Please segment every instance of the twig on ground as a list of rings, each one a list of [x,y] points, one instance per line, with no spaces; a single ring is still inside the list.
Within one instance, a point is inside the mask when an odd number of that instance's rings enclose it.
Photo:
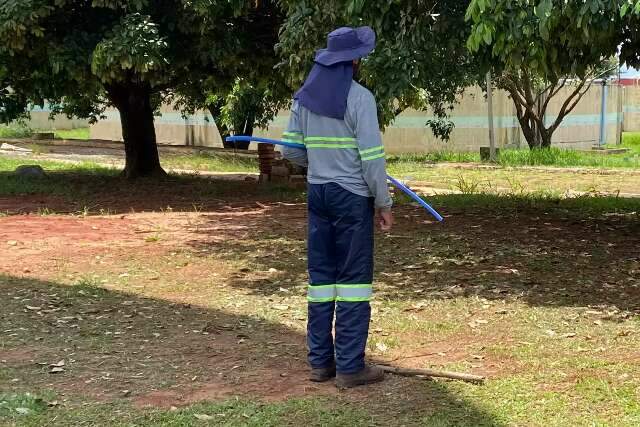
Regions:
[[[486,377],[470,374],[443,371],[439,371],[428,369],[410,369],[381,365],[377,365],[386,372],[397,375],[415,377],[437,377],[463,381],[479,384],[483,383]]]

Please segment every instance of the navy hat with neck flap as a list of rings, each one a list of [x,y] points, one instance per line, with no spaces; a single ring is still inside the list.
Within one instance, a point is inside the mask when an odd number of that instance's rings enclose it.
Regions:
[[[357,28],[343,27],[335,30],[328,35],[327,48],[318,50],[315,57],[315,63],[303,86],[297,91],[294,97],[300,104],[316,114],[343,120],[346,112],[348,96],[353,78],[353,61],[367,56],[375,47],[376,35],[370,27],[363,27]]]

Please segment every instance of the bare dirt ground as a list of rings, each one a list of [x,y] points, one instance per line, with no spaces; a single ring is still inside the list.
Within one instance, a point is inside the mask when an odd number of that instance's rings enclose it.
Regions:
[[[67,199],[43,195],[0,198],[0,210],[10,214],[0,218],[0,293],[2,297],[0,348],[0,388],[16,391],[53,390],[68,404],[124,400],[138,407],[182,407],[200,401],[217,401],[239,396],[268,402],[327,395],[354,402],[386,396],[377,412],[402,407],[426,413],[444,405],[459,405],[457,396],[436,383],[400,378],[347,394],[339,394],[331,383],[314,385],[306,380],[305,345],[305,238],[306,205],[293,201],[241,201],[242,194],[191,204],[188,194],[156,188],[141,193],[95,194],[92,202],[114,213],[110,215],[39,215],[44,207],[60,212],[69,211]],[[581,409],[599,411],[578,393],[584,378],[604,378],[616,386],[639,386],[640,257],[638,250],[640,225],[635,216],[617,215],[590,218],[528,209],[503,213],[472,208],[444,208],[446,223],[437,224],[412,205],[396,208],[398,223],[393,233],[377,236],[376,296],[369,348],[369,359],[404,367],[452,369],[489,376],[488,386],[466,393],[497,393],[515,378],[529,378],[525,386],[534,400],[546,393],[578,397],[572,404]]]

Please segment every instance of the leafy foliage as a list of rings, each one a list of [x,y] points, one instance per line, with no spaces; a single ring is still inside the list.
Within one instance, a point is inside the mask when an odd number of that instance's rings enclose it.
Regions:
[[[149,15],[144,16],[138,13],[134,13],[123,17],[120,23],[114,26],[113,30],[96,46],[93,56],[92,71],[103,83],[117,82],[127,78],[127,71],[149,81],[154,86],[164,81],[161,70],[170,64],[166,52],[168,44],[165,38],[161,36],[159,26],[152,21]],[[153,76],[156,72],[159,76]]]
[[[554,132],[587,92],[593,80],[606,74],[609,59],[614,56],[621,41],[622,16],[620,7],[629,0],[615,0],[604,2],[597,0],[544,0],[529,2],[516,2],[509,0],[472,0],[466,16],[473,25],[467,44],[470,50],[478,55],[478,59],[484,69],[493,70],[498,87],[507,90],[514,102],[521,127],[530,147],[549,147]],[[549,124],[545,123],[546,112],[551,99],[564,92],[569,93],[564,100],[555,120]]]
[[[381,126],[388,126],[400,112],[410,107],[422,110],[430,110],[439,118],[445,118],[460,91],[477,78],[475,63],[463,44],[469,34],[469,28],[463,20],[468,2],[458,0],[436,1],[399,0],[395,1],[328,0],[321,3],[302,0],[282,0],[288,15],[277,48],[283,59],[280,67],[288,77],[288,84],[294,88],[300,86],[312,64],[315,50],[326,46],[326,34],[337,27],[370,25],[377,34],[377,46],[374,52],[363,61],[359,77],[362,83],[373,91],[378,103]],[[434,120],[431,125],[441,137],[447,137],[452,127],[439,120]]]

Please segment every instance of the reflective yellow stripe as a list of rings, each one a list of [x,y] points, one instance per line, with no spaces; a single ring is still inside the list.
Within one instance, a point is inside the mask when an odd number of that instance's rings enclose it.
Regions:
[[[360,150],[360,154],[363,155],[380,151],[384,151],[384,146],[379,146],[377,147],[376,147],[364,150]]]
[[[340,144],[326,143],[306,144],[306,138],[305,140],[305,144],[307,148],[330,149],[358,149],[357,145],[353,144]]]
[[[294,144],[300,147],[301,148],[305,148],[305,146],[303,142],[299,140],[283,139],[282,140],[282,141],[287,143]]]
[[[334,301],[336,297],[336,289],[335,285],[331,284],[332,285],[309,285],[308,290],[308,301],[314,303]]]
[[[307,137],[303,139],[306,141],[304,142],[354,142],[358,141],[354,138],[350,137]]]
[[[382,153],[378,154],[366,157],[362,157],[361,160],[363,161],[367,161],[374,160],[379,158],[383,158],[385,157],[385,153]]]
[[[283,135],[285,137],[289,137],[287,138],[293,139],[297,141],[303,141],[304,139],[304,137],[302,133],[294,132],[284,132]]]
[[[364,302],[369,301],[372,295],[372,284],[336,284],[336,292],[337,294],[336,301],[349,302]]]

